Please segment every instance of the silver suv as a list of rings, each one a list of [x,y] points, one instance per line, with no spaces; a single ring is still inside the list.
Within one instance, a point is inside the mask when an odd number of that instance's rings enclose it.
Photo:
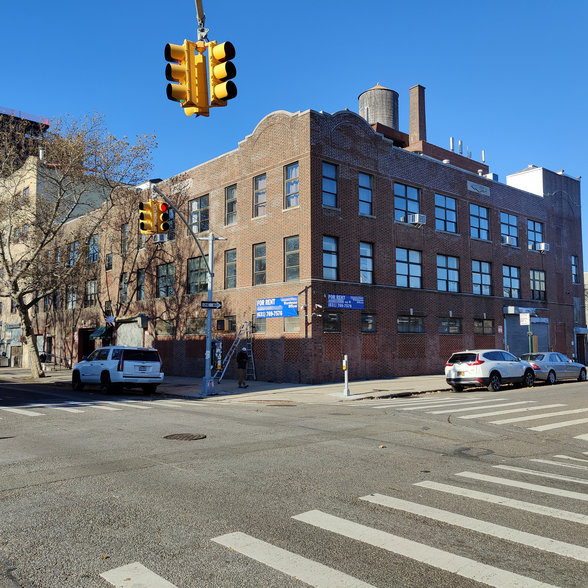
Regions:
[[[152,348],[145,348],[114,346],[110,346],[97,349],[79,363],[73,365],[72,378],[72,388],[76,391],[82,391],[86,385],[99,385],[102,392],[107,393],[123,387],[140,387],[146,393],[152,393],[156,391],[157,386],[163,382],[162,364],[158,351]]]
[[[454,353],[446,363],[445,371],[446,381],[453,390],[459,392],[465,387],[478,386],[485,386],[491,391],[498,391],[502,384],[512,384],[530,387],[534,386],[535,374],[533,368],[529,362],[520,360],[510,353],[503,350],[492,349],[490,350],[470,350]]]

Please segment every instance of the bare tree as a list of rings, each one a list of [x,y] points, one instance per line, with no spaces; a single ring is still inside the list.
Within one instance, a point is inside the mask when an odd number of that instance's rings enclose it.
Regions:
[[[146,179],[151,169],[151,151],[156,145],[154,136],[140,135],[132,145],[125,136],[120,140],[108,133],[103,115],[95,114],[79,119],[68,117],[54,121],[48,132],[33,136],[28,132],[28,122],[15,117],[4,117],[0,126],[0,206],[3,213],[0,217],[0,298],[8,298],[17,309],[28,349],[33,377],[43,377],[30,310],[43,299],[76,284],[83,268],[91,238],[99,232],[112,207],[128,210],[137,197],[134,186]]]

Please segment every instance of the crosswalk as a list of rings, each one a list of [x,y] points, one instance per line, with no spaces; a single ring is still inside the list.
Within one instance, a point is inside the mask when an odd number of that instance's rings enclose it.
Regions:
[[[588,413],[588,407],[564,410],[555,410],[569,406],[564,403],[541,404],[534,400],[510,400],[506,398],[495,398],[487,399],[479,397],[470,397],[457,399],[451,397],[439,399],[432,398],[404,399],[391,399],[353,403],[356,407],[380,410],[390,409],[402,412],[412,411],[435,415],[449,414],[458,419],[468,420],[477,419],[489,419],[487,424],[498,425],[509,425],[524,426],[527,430],[540,432],[582,425],[588,425],[588,417],[564,419],[560,418]],[[531,426],[519,425],[519,423],[530,423],[551,418],[553,422]],[[588,432],[574,436],[575,439],[588,440]],[[496,419],[492,417],[516,414],[522,415]]]
[[[457,586],[458,578],[497,588],[565,588],[579,585],[562,573],[557,576],[557,585],[543,580],[553,578],[553,565],[560,571],[567,570],[576,562],[581,575],[588,560],[588,546],[574,543],[569,536],[586,537],[581,526],[588,526],[587,502],[588,493],[570,489],[570,484],[588,485],[588,478],[567,476],[553,471],[573,464],[581,468],[579,472],[588,471],[588,459],[560,454],[546,460],[529,459],[530,466],[486,465],[486,472],[456,471],[443,481],[421,480],[411,485],[420,492],[375,493],[356,497],[355,502],[362,509],[373,505],[380,508],[375,526],[357,520],[363,513],[352,508],[353,515],[347,518],[325,510],[313,509],[291,516],[290,525],[307,532],[301,536],[284,528],[282,546],[275,545],[259,532],[240,529],[210,538],[212,542],[227,549],[227,565],[242,569],[243,559],[252,560],[280,575],[298,580],[299,584],[319,588],[383,588],[390,585],[391,576],[384,585],[377,586],[361,578],[361,565],[355,575],[331,565],[333,559],[323,535],[315,535],[312,530],[317,529],[350,542],[351,549],[358,544],[376,549],[379,557],[395,559],[390,565],[394,585],[410,585],[401,579],[402,569],[398,562],[405,562],[409,570],[415,565],[445,573],[437,586]],[[112,585],[128,588],[178,588],[136,562],[101,574]],[[428,522],[446,526],[444,548],[427,544],[428,534],[418,541],[405,536],[407,527],[398,522],[397,514],[410,519],[411,528]],[[524,566],[516,565],[516,558],[507,558],[501,567],[481,561],[475,545],[483,545],[485,551],[501,553],[506,548],[511,555],[519,553]],[[573,533],[557,532],[557,523],[579,525]],[[517,524],[528,530],[520,530],[511,516],[513,511],[522,512],[525,518]],[[474,533],[467,542],[458,536],[461,532]],[[314,559],[300,555],[301,551],[312,552]],[[550,483],[527,481],[537,477]],[[549,529],[542,534],[533,532],[537,529]],[[250,573],[254,575],[259,568],[253,567]],[[509,525],[497,524],[505,519]],[[471,516],[475,506],[477,517]]]

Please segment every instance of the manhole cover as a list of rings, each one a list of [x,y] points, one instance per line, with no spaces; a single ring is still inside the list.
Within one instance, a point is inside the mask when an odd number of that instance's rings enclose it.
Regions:
[[[169,435],[164,437],[164,439],[177,440],[187,441],[205,439],[207,435],[199,434],[195,434],[183,433],[181,434],[175,434]]]

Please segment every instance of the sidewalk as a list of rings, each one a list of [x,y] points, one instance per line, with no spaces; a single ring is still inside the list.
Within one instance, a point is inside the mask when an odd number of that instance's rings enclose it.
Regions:
[[[223,379],[221,383],[215,382],[215,396],[205,396],[207,401],[228,402],[259,402],[266,401],[329,404],[335,402],[345,402],[370,398],[383,398],[450,390],[443,375],[426,375],[374,380],[349,381],[350,396],[343,396],[344,383],[340,382],[315,385],[307,385],[247,380],[247,389],[238,389],[237,380]],[[0,371],[0,391],[3,382],[44,384],[57,386],[69,389],[71,381],[71,370],[47,372],[45,379],[33,380],[28,369],[2,367]],[[165,376],[164,383],[158,387],[157,393],[169,396],[197,399],[201,397],[202,378],[175,376]]]

